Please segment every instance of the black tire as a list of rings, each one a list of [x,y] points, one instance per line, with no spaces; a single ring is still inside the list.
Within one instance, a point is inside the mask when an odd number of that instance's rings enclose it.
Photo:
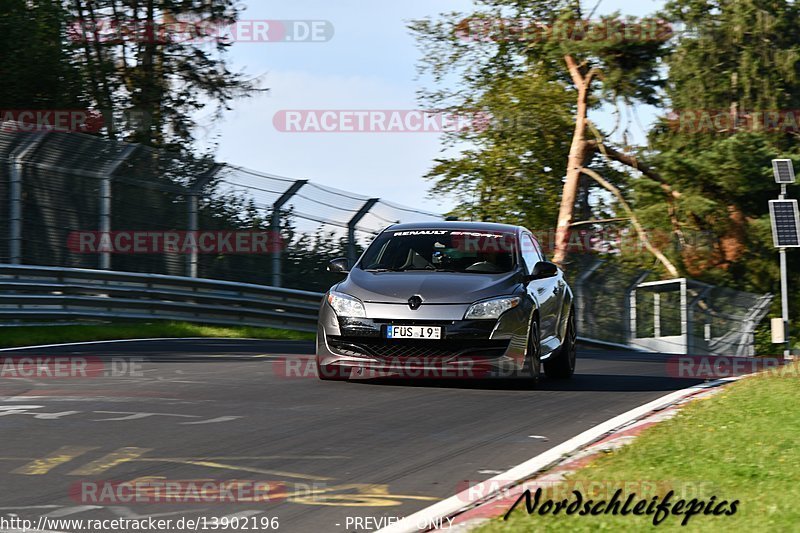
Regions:
[[[540,360],[541,352],[540,333],[538,321],[534,318],[532,321],[529,335],[527,352],[524,367],[522,371],[523,378],[530,381],[531,385],[535,385],[539,380],[541,372],[541,364]]]
[[[573,377],[576,363],[577,345],[577,334],[575,322],[574,312],[570,311],[567,324],[567,329],[563,343],[558,352],[543,363],[545,373],[549,378],[566,379]]]
[[[348,381],[350,374],[350,369],[339,365],[321,365],[317,358],[316,365],[318,378],[323,381]]]

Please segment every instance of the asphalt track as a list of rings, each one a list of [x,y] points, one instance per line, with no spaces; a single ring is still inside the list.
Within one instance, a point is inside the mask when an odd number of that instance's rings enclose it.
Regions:
[[[226,340],[163,340],[84,345],[0,353],[0,357],[70,355],[101,362],[105,373],[83,378],[2,378],[0,386],[0,516],[37,520],[43,516],[73,519],[232,517],[248,518],[263,526],[266,518],[278,517],[279,532],[371,531],[377,523],[363,520],[406,516],[464,488],[465,484],[490,478],[603,421],[656,398],[699,382],[670,377],[665,356],[581,348],[576,376],[570,381],[543,380],[536,389],[504,381],[395,381],[321,382],[303,371],[314,346],[306,342]],[[75,490],[84,482],[129,481],[145,478],[164,481],[218,480],[272,481],[272,501],[151,503],[88,500]],[[113,366],[120,375],[104,375]]]

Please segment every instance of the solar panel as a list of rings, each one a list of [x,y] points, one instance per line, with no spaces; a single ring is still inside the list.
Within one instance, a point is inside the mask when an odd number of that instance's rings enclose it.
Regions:
[[[776,247],[800,247],[800,213],[797,200],[771,200],[769,203],[772,220],[773,238]]]
[[[791,184],[795,182],[795,175],[792,160],[788,159],[776,159],[772,161],[773,167],[773,171],[776,183],[783,184]]]

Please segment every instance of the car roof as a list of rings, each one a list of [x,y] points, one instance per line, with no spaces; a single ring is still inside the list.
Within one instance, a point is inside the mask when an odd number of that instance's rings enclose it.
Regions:
[[[520,231],[527,231],[519,226],[505,224],[486,222],[446,221],[440,221],[438,222],[424,222],[396,224],[386,228],[392,231],[419,230],[423,230],[444,229],[449,230],[478,231],[509,232],[516,233]]]

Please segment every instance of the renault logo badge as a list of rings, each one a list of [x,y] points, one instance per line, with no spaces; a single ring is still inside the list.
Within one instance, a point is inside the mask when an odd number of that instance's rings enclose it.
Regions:
[[[408,304],[411,310],[415,310],[419,309],[423,302],[422,298],[418,295],[415,295],[408,299]]]

